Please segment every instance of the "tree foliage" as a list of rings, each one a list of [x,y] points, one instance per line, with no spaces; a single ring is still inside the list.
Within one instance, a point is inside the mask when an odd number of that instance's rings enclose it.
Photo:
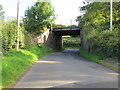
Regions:
[[[0,3],[0,25],[1,23],[0,28],[1,29],[2,22],[4,21],[4,13],[2,5]]]
[[[4,18],[4,13],[2,5],[0,3],[0,20]]]
[[[52,4],[49,2],[39,2],[39,1],[35,3],[32,7],[28,8],[28,10],[26,10],[25,15],[24,21],[25,27],[25,28],[29,33],[33,33],[38,34],[44,31],[45,29],[46,28],[54,21],[55,17],[54,13],[54,9],[52,8]]]
[[[52,27],[66,27],[66,25],[58,24],[53,24]]]
[[[12,21],[10,22],[3,22],[2,25],[1,29],[2,35],[2,47],[4,51],[6,51],[12,48],[16,48],[17,33],[17,22],[16,21]],[[20,46],[23,46],[24,44],[24,28],[21,24],[20,33]]]
[[[113,31],[111,31],[109,30],[110,26],[110,3],[108,2],[92,2],[94,3],[90,3],[80,8],[80,11],[84,11],[85,13],[83,16],[79,16],[77,19],[78,22],[79,20],[79,23],[84,22],[84,24],[83,28],[84,32],[86,35],[86,37],[85,37],[87,41],[90,45],[93,52],[96,52],[104,55],[107,56],[111,57],[112,56],[117,56],[119,51],[118,52],[118,48],[120,48],[120,43],[117,41],[120,40],[119,34],[117,33],[120,33],[120,7],[119,9],[120,5],[120,2],[113,2]]]

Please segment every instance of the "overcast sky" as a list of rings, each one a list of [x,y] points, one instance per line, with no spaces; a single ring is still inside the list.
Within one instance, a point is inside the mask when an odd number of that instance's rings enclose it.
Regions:
[[[81,6],[83,6],[83,0],[51,0],[54,8],[55,8],[55,14],[56,14],[58,15],[57,20],[57,22],[63,23],[64,22],[70,22],[70,19],[74,20],[72,21],[75,22],[73,21],[77,18],[76,17],[80,15],[79,8]],[[8,17],[6,16],[11,16],[16,17],[17,15],[17,0],[1,0],[0,3],[0,5],[1,3],[3,7],[5,12],[5,16]],[[35,2],[35,0],[20,0],[20,16],[24,16],[24,14],[25,10],[29,7],[27,6],[32,6]]]

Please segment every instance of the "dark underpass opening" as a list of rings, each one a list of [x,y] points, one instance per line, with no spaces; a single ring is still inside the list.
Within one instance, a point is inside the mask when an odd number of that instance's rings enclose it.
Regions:
[[[80,36],[79,35],[75,36],[71,36],[67,35],[69,36],[62,36],[62,46],[63,50],[79,50],[80,46]]]

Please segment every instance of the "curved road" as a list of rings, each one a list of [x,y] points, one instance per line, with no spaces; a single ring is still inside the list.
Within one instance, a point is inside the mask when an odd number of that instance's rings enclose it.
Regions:
[[[42,58],[33,65],[32,67],[20,81],[16,84],[14,88],[118,88],[118,74],[115,72],[109,69],[95,63],[87,60],[79,56],[79,54],[77,50],[67,50],[60,52],[56,52],[46,56]]]

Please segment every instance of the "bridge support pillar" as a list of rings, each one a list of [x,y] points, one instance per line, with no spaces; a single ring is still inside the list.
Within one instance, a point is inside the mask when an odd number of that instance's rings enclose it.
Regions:
[[[81,43],[81,48],[85,49],[85,50],[89,51],[89,48],[87,40],[85,38],[86,36],[84,32],[83,33],[83,29],[82,28],[80,33]]]
[[[62,35],[61,35],[57,33],[52,32],[51,35],[51,46],[50,44],[51,48],[58,50],[61,50],[62,48]]]

